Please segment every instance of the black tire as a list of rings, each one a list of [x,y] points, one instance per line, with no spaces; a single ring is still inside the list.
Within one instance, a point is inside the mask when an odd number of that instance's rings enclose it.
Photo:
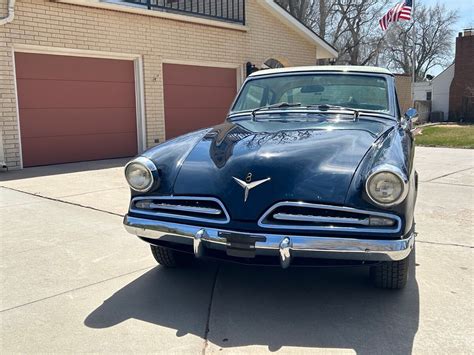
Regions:
[[[151,245],[151,250],[154,257],[157,262],[164,267],[173,268],[188,266],[192,264],[194,260],[194,255],[182,252],[177,251],[159,246]]]
[[[409,277],[411,261],[414,251],[413,249],[409,256],[402,260],[398,261],[383,262],[375,266],[371,267],[370,272],[371,279],[375,287],[383,289],[401,289],[405,287],[407,283]]]

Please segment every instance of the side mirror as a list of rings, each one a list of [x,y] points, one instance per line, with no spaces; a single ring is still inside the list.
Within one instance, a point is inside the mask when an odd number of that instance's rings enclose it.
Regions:
[[[404,116],[406,120],[410,122],[411,123],[415,123],[417,122],[419,118],[417,110],[413,108],[409,108],[406,112]]]

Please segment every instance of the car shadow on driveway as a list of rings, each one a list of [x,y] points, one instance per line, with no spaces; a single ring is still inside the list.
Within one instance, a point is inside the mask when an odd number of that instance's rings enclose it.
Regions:
[[[132,318],[175,329],[178,337],[189,333],[205,337],[207,322],[209,327],[207,339],[211,347],[228,348],[256,345],[265,346],[272,352],[287,346],[308,348],[343,349],[353,349],[358,353],[371,353],[411,354],[419,319],[419,294],[416,279],[412,276],[407,287],[400,291],[378,290],[370,285],[367,268],[297,268],[285,270],[274,268],[251,267],[235,265],[221,265],[214,268],[201,267],[192,271],[180,270],[169,270],[159,267],[152,269],[114,294],[86,318],[85,325],[92,328],[108,328],[128,319]],[[211,278],[218,269],[208,320],[208,308],[212,287]],[[415,273],[414,261],[411,276]]]

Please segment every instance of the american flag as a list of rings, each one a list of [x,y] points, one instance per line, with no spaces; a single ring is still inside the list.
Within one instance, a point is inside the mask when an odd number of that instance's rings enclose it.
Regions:
[[[379,21],[380,26],[384,32],[387,30],[390,23],[395,22],[402,20],[407,20],[407,21],[411,20],[412,0],[406,0],[406,1],[399,3],[389,10]]]

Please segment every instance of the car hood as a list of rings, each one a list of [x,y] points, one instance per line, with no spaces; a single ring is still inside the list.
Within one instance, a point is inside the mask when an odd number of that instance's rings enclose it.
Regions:
[[[172,190],[175,195],[196,195],[217,197],[223,202],[234,220],[255,220],[268,208],[276,202],[289,200],[342,205],[354,174],[359,164],[376,139],[388,129],[393,126],[393,122],[362,120],[356,122],[346,121],[333,123],[252,121],[226,122],[207,131],[199,131],[194,137],[194,146],[182,157],[179,170],[176,174]],[[235,178],[254,182],[269,179],[249,191],[247,201],[244,201],[244,189]]]

